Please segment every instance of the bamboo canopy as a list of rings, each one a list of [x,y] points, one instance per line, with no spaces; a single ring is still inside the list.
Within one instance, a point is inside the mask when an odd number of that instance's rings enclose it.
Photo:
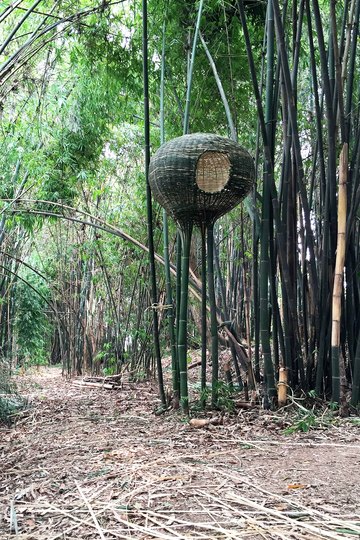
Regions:
[[[154,197],[181,226],[191,222],[197,225],[210,224],[239,204],[251,188],[255,174],[253,159],[247,151],[235,142],[226,138],[213,134],[196,133],[179,137],[161,146],[151,159],[149,173],[149,181]]]

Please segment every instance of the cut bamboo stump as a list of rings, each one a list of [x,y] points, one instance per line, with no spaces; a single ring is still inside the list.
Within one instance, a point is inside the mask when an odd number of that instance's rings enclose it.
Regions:
[[[288,372],[287,368],[282,367],[279,371],[278,393],[278,406],[281,407],[285,406],[287,401],[287,390],[288,376]]]

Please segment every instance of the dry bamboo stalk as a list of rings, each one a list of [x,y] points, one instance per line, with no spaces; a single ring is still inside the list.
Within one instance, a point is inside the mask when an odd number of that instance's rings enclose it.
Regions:
[[[225,533],[232,538],[238,538],[239,532],[235,530],[230,529],[226,530],[222,527],[218,527],[210,523],[206,523],[198,521],[185,520],[180,518],[174,517],[174,523],[179,526],[198,528],[211,531]],[[161,512],[150,511],[152,510],[146,510],[141,514],[145,516],[145,512],[150,515],[156,516],[158,518],[168,519],[169,517],[163,509]],[[195,533],[200,537],[209,538],[198,531]],[[176,510],[171,509],[171,511],[169,511],[171,514],[176,513]],[[203,514],[205,512],[202,510],[197,513]],[[195,512],[187,512],[190,514]],[[182,513],[184,511],[178,511]]]
[[[123,375],[122,373],[120,373],[116,374],[107,376],[87,376],[82,379],[85,381],[90,381],[90,383],[93,379],[95,381],[114,382],[121,379]]]
[[[72,531],[77,528],[82,524],[83,525],[89,525],[90,527],[94,527],[94,525],[93,521],[89,519],[88,521],[83,521],[81,524],[77,523],[66,528],[66,529],[59,532],[49,538],[48,534],[47,537],[46,535],[47,540],[57,540],[58,538],[62,539],[68,534]],[[100,510],[100,513],[103,513],[107,508]],[[116,535],[117,537],[122,538],[126,538],[128,537],[123,537],[119,535]]]
[[[148,528],[126,520],[122,518],[120,514],[112,508],[113,514],[117,521],[121,523],[127,527],[130,533],[131,530],[147,534],[154,537],[158,540],[173,540],[174,537],[172,535],[171,537],[159,531],[154,531]]]
[[[169,526],[168,527],[165,523],[161,523],[156,517],[158,517],[156,513],[154,518],[154,516],[150,516],[148,512],[141,513],[140,511],[140,515],[145,518],[145,519],[150,521],[159,527],[170,533],[174,535],[174,537],[178,538],[182,540],[186,540],[186,536],[183,535],[179,533]]]
[[[81,381],[73,381],[73,383],[72,384],[77,386],[84,387],[96,387],[106,389],[113,389],[118,388],[118,385],[117,385],[106,383],[87,382]]]
[[[347,198],[347,191],[346,187],[347,181],[348,155],[348,145],[345,143],[340,155],[339,182],[338,205],[338,221],[337,246],[333,295],[333,299],[332,334],[332,338],[331,342],[332,346],[339,346],[340,340],[341,299],[343,280],[343,273],[345,257],[346,237],[346,220]]]
[[[288,372],[286,368],[282,367],[281,367],[279,371],[278,393],[278,405],[279,407],[283,407],[286,403],[287,399],[287,386]]]
[[[355,531],[360,533],[360,528],[355,524],[351,521],[347,521],[342,519],[338,519],[308,507],[298,501],[295,502],[296,507],[304,510],[310,515],[329,520],[330,516],[331,523],[335,523],[337,526],[341,526],[345,528],[353,528]],[[276,493],[273,493],[265,489],[260,486],[256,485],[252,482],[248,482],[243,476],[237,478],[241,479],[241,483],[246,485],[250,488],[254,488],[264,494],[271,497],[289,504],[289,503],[294,504],[286,498]],[[228,473],[222,470],[221,468],[215,469],[211,467],[207,468],[211,470],[228,478],[233,480],[235,478],[234,473]],[[302,445],[302,443],[298,443],[298,445]]]
[[[235,502],[242,503],[254,508],[261,510],[264,514],[279,518],[286,522],[295,526],[300,529],[304,529],[314,534],[319,536],[321,538],[337,540],[343,540],[343,538],[329,530],[320,529],[309,524],[305,522],[297,521],[292,518],[287,516],[276,510],[262,506],[254,501],[243,496],[240,496],[234,493],[227,493],[226,495],[228,500]],[[323,526],[328,524],[322,523]]]
[[[77,481],[75,479],[75,484],[79,492],[87,507],[94,522],[96,528],[98,532],[101,539],[101,540],[105,540],[105,537],[103,532],[98,521],[94,512],[90,504],[90,503],[86,497]]]
[[[225,508],[230,511],[234,512],[239,515],[244,519],[246,524],[251,524],[251,528],[255,530],[258,534],[262,535],[262,531],[265,531],[267,535],[266,538],[271,538],[268,534],[274,533],[283,540],[287,540],[289,536],[283,536],[281,532],[276,528],[275,528],[279,523],[270,521],[270,515],[265,512],[259,512],[260,515],[266,513],[266,524],[263,520],[251,517],[250,513],[245,510],[236,509],[232,506],[223,500],[223,496],[221,499],[216,497],[213,495],[206,493],[206,497],[207,497],[218,503],[221,508]],[[292,536],[296,538],[294,530],[292,531]],[[285,523],[281,520],[280,520],[280,526]],[[307,538],[311,538],[308,535]],[[198,493],[202,494],[201,492]]]
[[[343,275],[345,259],[346,243],[346,226],[347,204],[347,186],[348,164],[348,144],[344,143],[340,156],[339,169],[338,211],[338,221],[337,244],[334,281],[333,287],[332,308],[332,321],[331,344],[332,350],[339,350],[340,344],[341,312],[341,301],[343,285]],[[336,402],[340,396],[333,396]]]

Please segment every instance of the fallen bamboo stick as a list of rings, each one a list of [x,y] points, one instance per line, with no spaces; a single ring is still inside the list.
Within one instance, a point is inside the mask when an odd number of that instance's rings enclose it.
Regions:
[[[74,382],[73,380],[73,385],[84,387],[95,387],[112,390],[117,388],[120,386],[114,384],[98,382],[75,381]]]

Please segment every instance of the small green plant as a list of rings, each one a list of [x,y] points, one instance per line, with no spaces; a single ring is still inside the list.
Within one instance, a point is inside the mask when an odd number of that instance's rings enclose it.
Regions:
[[[110,342],[105,342],[102,346],[101,350],[97,353],[94,359],[94,368],[95,372],[103,374],[105,376],[113,375],[117,373],[118,368],[118,364],[115,353],[113,344]]]
[[[316,416],[313,411],[308,411],[305,413],[301,412],[298,418],[292,425],[285,429],[284,434],[288,435],[292,434],[296,432],[302,432],[307,433],[313,427],[317,424],[318,420]]]
[[[217,395],[218,397],[216,405],[218,409],[224,410],[230,412],[234,412],[235,408],[235,405],[233,397],[234,392],[234,388],[229,386],[226,382],[218,381],[217,386]],[[203,410],[211,397],[212,393],[212,389],[210,386],[206,386],[200,393],[199,398],[195,403],[193,403],[191,408],[193,412],[197,412]],[[194,384],[193,387],[200,390],[200,384]]]
[[[212,389],[207,386],[201,391],[200,392],[199,399],[192,403],[191,408],[191,412],[193,413],[197,413],[203,411],[206,405],[206,403],[208,399],[211,394],[211,390]],[[200,384],[194,384],[193,386],[199,390],[200,390]]]
[[[104,376],[108,376],[113,375],[117,373],[117,362],[115,357],[111,357],[107,359],[107,361],[106,366],[102,369]]]
[[[334,402],[332,400],[329,404],[329,407],[330,411],[337,411],[339,409],[339,405],[338,402]]]
[[[232,412],[235,410],[235,403],[233,398],[234,390],[230,385],[220,380],[217,387],[217,395],[218,397],[217,404],[219,408],[227,411]]]

